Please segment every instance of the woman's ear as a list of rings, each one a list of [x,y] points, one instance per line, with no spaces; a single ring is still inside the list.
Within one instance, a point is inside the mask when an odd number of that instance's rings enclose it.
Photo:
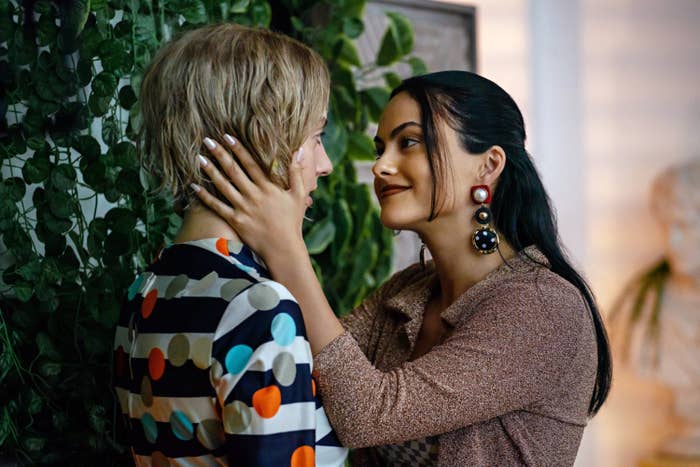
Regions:
[[[503,148],[497,145],[494,145],[487,150],[483,155],[482,162],[478,174],[479,182],[486,185],[491,185],[496,181],[504,169],[506,164],[507,157]]]

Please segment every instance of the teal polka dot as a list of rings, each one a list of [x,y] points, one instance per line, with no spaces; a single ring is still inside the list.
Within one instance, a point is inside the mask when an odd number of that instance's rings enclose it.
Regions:
[[[273,320],[271,326],[271,331],[274,341],[281,346],[288,346],[293,342],[296,336],[296,326],[293,318],[288,313],[279,313]]]
[[[175,436],[179,439],[185,441],[193,439],[193,425],[186,415],[181,411],[173,411],[170,418],[170,422],[172,431]]]
[[[150,413],[146,412],[141,416],[141,422],[143,429],[145,437],[149,443],[155,443],[158,435],[158,430],[157,425],[153,417]]]
[[[245,368],[252,355],[253,351],[248,345],[237,345],[230,349],[227,354],[225,360],[225,364],[228,372],[232,374],[240,374]]]
[[[128,289],[128,300],[133,300],[136,295],[139,291],[143,282],[144,278],[143,274],[140,274],[134,281],[130,286]]]

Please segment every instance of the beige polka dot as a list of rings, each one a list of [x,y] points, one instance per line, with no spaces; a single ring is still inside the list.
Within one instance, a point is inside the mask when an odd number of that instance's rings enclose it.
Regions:
[[[225,435],[221,421],[216,419],[209,419],[201,421],[198,425],[196,435],[200,443],[206,448],[212,450],[216,449],[224,444],[225,440]]]
[[[201,279],[195,283],[195,284],[191,289],[191,295],[198,295],[202,294],[206,292],[214,285],[218,278],[218,275],[216,271],[212,271]]]
[[[230,301],[243,290],[250,286],[251,282],[247,280],[243,279],[231,279],[222,286],[220,290],[221,297],[226,301]]]
[[[169,467],[170,465],[169,459],[162,453],[159,451],[154,451],[151,457],[152,461],[152,466],[155,467]]]
[[[193,343],[191,351],[191,357],[195,366],[203,370],[209,368],[211,361],[211,352],[212,342],[210,338],[206,337],[199,338]]]
[[[171,339],[167,350],[168,359],[173,366],[180,367],[188,360],[189,356],[190,347],[188,339],[184,334],[178,334]]]
[[[168,286],[166,290],[165,297],[167,299],[171,299],[175,297],[179,293],[186,288],[189,280],[185,274],[181,274],[172,279]]]
[[[221,378],[223,374],[223,369],[221,365],[217,360],[213,360],[210,370],[210,381],[213,386],[218,386],[220,382]]]
[[[148,376],[144,376],[141,382],[140,392],[140,396],[143,403],[147,407],[152,406],[153,402],[153,398],[152,387],[151,382]]]
[[[119,390],[121,391],[117,391],[117,393],[121,410],[122,413],[124,414],[128,413],[128,403],[129,393],[125,390]]]
[[[235,253],[237,254],[241,252],[243,245],[242,243],[237,241],[231,240],[230,239],[227,243],[228,249],[230,253]]]
[[[296,375],[296,365],[292,353],[284,352],[275,357],[273,364],[273,373],[278,382],[283,386],[289,386],[294,382]]]
[[[243,432],[250,425],[252,417],[251,409],[247,405],[240,401],[235,401],[224,407],[223,416],[223,422],[226,432],[236,434]]]
[[[260,282],[248,290],[248,299],[251,306],[258,310],[270,310],[276,307],[279,303],[280,299],[278,293],[271,287]]]

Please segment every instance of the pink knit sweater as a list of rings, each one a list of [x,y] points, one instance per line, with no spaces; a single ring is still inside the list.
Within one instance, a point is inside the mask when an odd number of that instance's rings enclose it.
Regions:
[[[422,315],[437,277],[434,268],[414,265],[394,275],[385,285],[342,320],[347,331],[325,347],[314,359],[327,415],[344,445],[356,449],[354,466],[382,465],[373,446],[438,435],[439,466],[572,466],[588,418],[587,412],[594,385],[597,361],[595,334],[590,314],[578,289],[527,256],[545,264],[547,259],[531,246],[464,293],[440,315],[453,329],[448,338],[423,356],[408,362],[422,324]]]

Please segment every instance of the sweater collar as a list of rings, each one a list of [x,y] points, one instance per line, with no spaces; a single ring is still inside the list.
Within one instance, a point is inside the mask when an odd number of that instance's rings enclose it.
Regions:
[[[539,267],[549,267],[549,262],[536,246],[532,245],[522,250],[515,256],[491,272],[483,279],[466,291],[441,313],[441,317],[453,327],[457,326],[473,312],[481,297],[487,297],[497,292],[498,286],[506,279],[518,273],[527,272]],[[394,295],[385,302],[386,308],[407,318],[404,328],[412,346],[416,342],[422,323],[424,311],[435,287],[439,287],[437,274],[432,261],[427,264],[425,269],[412,277],[410,281]]]

